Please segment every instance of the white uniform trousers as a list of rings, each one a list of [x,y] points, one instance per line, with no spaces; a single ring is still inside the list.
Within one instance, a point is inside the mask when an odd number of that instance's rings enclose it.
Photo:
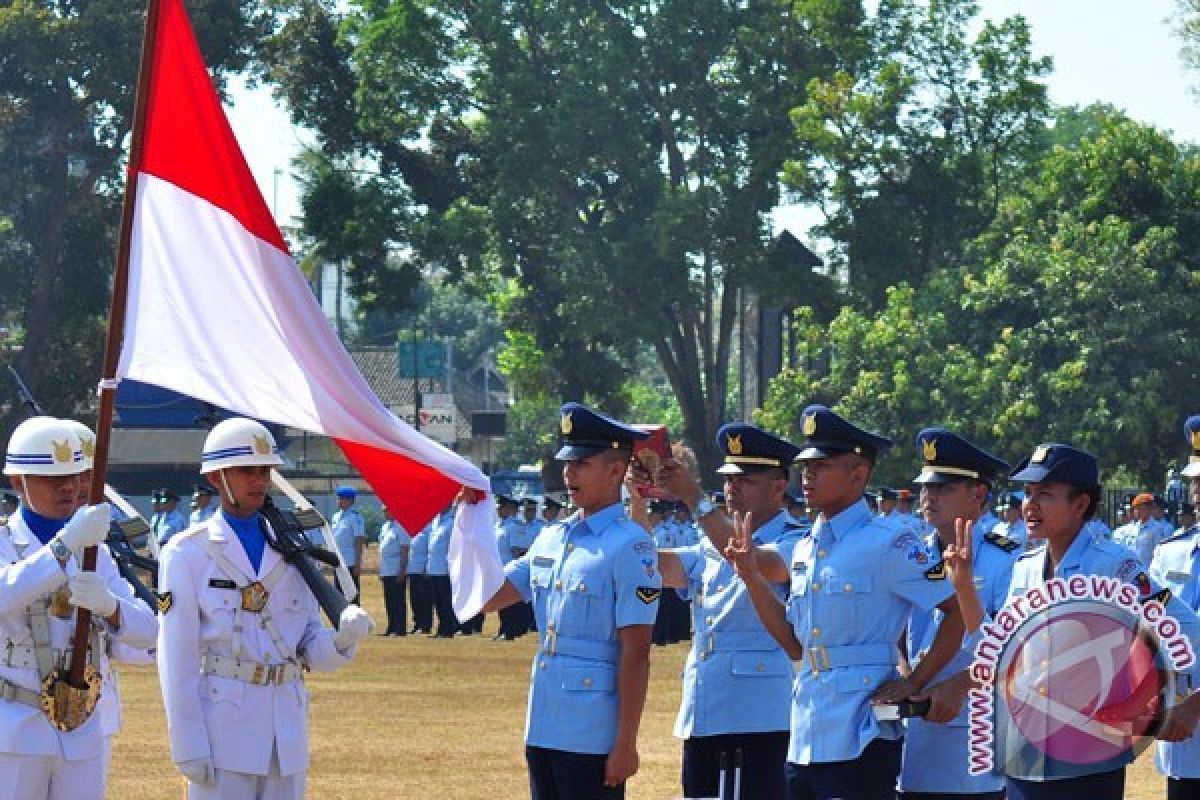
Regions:
[[[264,776],[217,769],[215,783],[205,786],[188,781],[188,800],[304,800],[306,784],[306,772],[302,771],[288,776],[281,776],[278,755],[273,752],[270,761],[269,774]]]
[[[102,753],[88,759],[68,761],[60,755],[51,756],[10,754],[0,754],[0,800],[105,800],[105,758]]]

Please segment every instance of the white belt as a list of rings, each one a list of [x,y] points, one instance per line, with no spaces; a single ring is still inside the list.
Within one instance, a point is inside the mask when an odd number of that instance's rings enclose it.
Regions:
[[[201,669],[204,674],[238,680],[255,685],[281,685],[302,680],[303,673],[299,664],[292,662],[269,664],[209,653],[204,656]]]
[[[42,709],[42,699],[39,693],[0,678],[0,700],[15,702],[38,709]]]

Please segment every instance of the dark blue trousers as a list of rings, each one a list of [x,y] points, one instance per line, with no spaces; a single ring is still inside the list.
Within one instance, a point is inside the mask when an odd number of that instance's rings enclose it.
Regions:
[[[788,800],[893,800],[896,792],[896,782],[901,763],[902,740],[888,740],[877,738],[870,743],[859,757],[853,760],[802,765],[788,762],[786,768]]]
[[[1124,794],[1125,768],[1073,778],[1040,782],[1006,778],[1007,800],[1122,800]]]
[[[896,792],[897,800],[1005,800],[1004,790],[994,792],[978,793],[945,793],[923,792]]]
[[[684,797],[693,798],[725,797],[738,800],[734,793],[737,753],[741,752],[741,800],[782,800],[785,796],[785,766],[787,757],[789,733],[785,731],[729,734],[687,738],[683,744],[682,781]],[[722,762],[725,764],[725,785],[722,793],[720,784]]]
[[[529,771],[532,800],[624,800],[626,786],[604,787],[606,755],[582,754],[530,746],[526,746],[526,758]]]
[[[1200,779],[1185,779],[1169,778],[1167,781],[1167,800],[1200,800]]]

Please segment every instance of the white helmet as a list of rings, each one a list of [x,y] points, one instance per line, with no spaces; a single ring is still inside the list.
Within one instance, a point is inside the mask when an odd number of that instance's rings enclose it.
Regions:
[[[88,467],[84,465],[81,442],[73,429],[62,420],[46,416],[39,416],[24,421],[15,429],[8,443],[3,474],[8,475],[33,475],[54,476],[75,475],[84,472]]]
[[[283,464],[274,438],[268,429],[259,422],[244,418],[230,418],[219,423],[210,431],[204,442],[200,474],[206,474],[230,467],[243,466],[277,466]]]
[[[93,469],[95,452],[96,434],[87,426],[81,422],[73,419],[64,418],[59,420],[75,433],[76,437],[80,440],[84,471]]]

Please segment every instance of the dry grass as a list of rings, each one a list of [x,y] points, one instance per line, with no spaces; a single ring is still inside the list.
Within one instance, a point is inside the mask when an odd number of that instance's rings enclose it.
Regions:
[[[515,642],[492,642],[495,618],[491,616],[484,636],[445,640],[417,637],[369,639],[352,665],[336,673],[310,676],[312,761],[308,795],[312,798],[352,798],[356,800],[421,796],[487,800],[528,797],[522,745],[527,680],[535,642],[531,636]],[[182,780],[171,764],[157,675],[152,667],[127,667],[121,672],[125,726],[116,743],[108,797],[118,800],[159,800],[182,797]],[[679,699],[679,673],[687,651],[684,645],[654,649],[650,691],[640,737],[641,770],[628,786],[630,799],[679,797],[679,743],[670,734]],[[1141,800],[1164,797],[1163,784],[1146,753],[1130,772],[1127,797]],[[384,619],[379,582],[373,575],[363,579],[366,606],[378,622]]]

